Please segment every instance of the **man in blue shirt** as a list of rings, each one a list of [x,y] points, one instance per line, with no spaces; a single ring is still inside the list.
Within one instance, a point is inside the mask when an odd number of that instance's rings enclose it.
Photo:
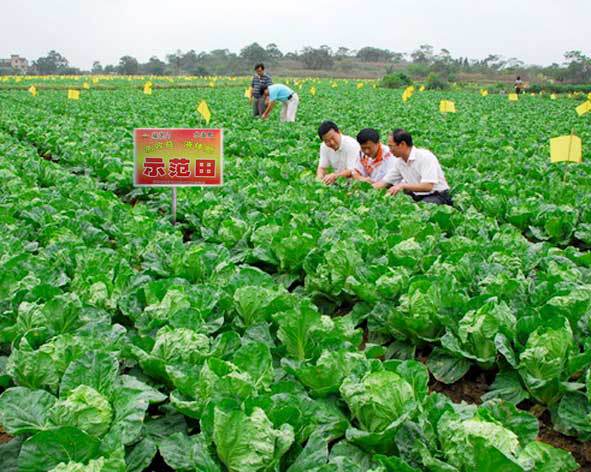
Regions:
[[[265,71],[264,64],[260,63],[255,65],[255,74],[251,82],[250,93],[250,102],[253,106],[253,115],[256,117],[261,116],[266,106],[264,97],[261,92],[261,87],[264,85],[268,86],[272,84],[272,79]]]
[[[280,115],[280,122],[295,122],[297,110],[299,103],[299,98],[297,93],[285,85],[281,84],[274,84],[268,86],[262,85],[261,91],[266,100],[267,106],[262,115],[263,120],[264,119],[268,118],[276,102],[281,102],[282,108]]]

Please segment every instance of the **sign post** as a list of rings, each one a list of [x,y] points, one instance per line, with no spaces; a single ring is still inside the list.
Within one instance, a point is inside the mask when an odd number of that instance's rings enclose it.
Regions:
[[[151,128],[139,128],[134,130],[134,186],[143,187],[172,187],[172,222],[176,224],[177,200],[177,187],[205,186],[221,186],[223,182],[223,129]]]

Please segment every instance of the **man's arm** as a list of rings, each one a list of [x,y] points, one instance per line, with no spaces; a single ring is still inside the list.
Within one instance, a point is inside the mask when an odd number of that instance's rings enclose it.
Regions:
[[[270,100],[265,110],[262,115],[263,120],[264,119],[268,118],[268,117],[272,110],[274,106],[275,102]]]
[[[393,186],[387,191],[391,195],[395,195],[401,191],[405,190],[412,192],[431,192],[435,184],[431,182],[426,182],[422,183],[414,184],[404,183],[400,183]]]
[[[373,187],[377,189],[390,188],[397,185],[401,183],[403,179],[402,175],[395,165],[386,173],[386,174],[382,180],[374,183]]]
[[[351,177],[352,173],[351,169],[345,169],[341,171],[333,173],[328,173],[327,168],[323,167],[319,165],[317,169],[317,179],[328,185],[333,184],[338,178],[342,177],[347,178]]]
[[[364,182],[372,184],[374,183],[372,179],[369,177],[362,176],[360,172],[356,169],[352,171],[352,178],[358,181]]]

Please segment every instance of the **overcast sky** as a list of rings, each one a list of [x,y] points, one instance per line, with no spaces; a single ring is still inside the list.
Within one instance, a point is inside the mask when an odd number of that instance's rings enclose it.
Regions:
[[[246,45],[256,41],[260,44],[276,43],[283,52],[298,50],[305,46],[317,47],[325,43],[335,49],[340,46],[356,49],[369,45],[399,52],[410,52],[422,44],[431,44],[438,50],[446,47],[454,57],[482,58],[491,53],[518,58],[529,64],[549,65],[553,62],[562,62],[564,51],[579,49],[591,55],[591,0],[488,0],[484,2],[473,0],[428,0],[424,1],[372,0],[351,2],[344,0],[239,1],[217,0],[77,0],[0,0],[0,58],[16,53],[33,60],[54,49],[63,54],[73,66],[89,69],[95,59],[104,64],[116,64],[121,56],[129,54],[144,62],[154,55],[164,59],[165,55],[177,49],[203,51],[224,48],[237,52]]]

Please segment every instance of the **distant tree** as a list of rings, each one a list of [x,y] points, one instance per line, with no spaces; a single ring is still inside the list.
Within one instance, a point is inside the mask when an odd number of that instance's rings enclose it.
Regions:
[[[307,69],[330,69],[334,64],[334,60],[331,54],[329,49],[325,48],[317,48],[305,47],[299,57],[302,61]]]
[[[279,50],[278,46],[274,43],[268,43],[265,49],[268,58],[272,60],[280,59],[283,57],[283,53]]]
[[[411,57],[414,62],[420,64],[431,64],[433,61],[434,51],[433,46],[429,45],[421,45],[419,48],[411,53]]]
[[[405,53],[392,52],[391,62],[395,64],[399,64],[404,62],[405,60]]]
[[[183,54],[181,50],[177,49],[178,50],[174,53],[166,55],[166,59],[170,70],[173,74],[180,75],[183,62]]]
[[[39,74],[43,75],[58,74],[63,73],[67,68],[69,64],[68,60],[63,56],[59,53],[52,49],[47,56],[38,58],[36,61],[33,61],[33,66]]]
[[[103,70],[104,73],[107,74],[113,74],[117,73],[117,67],[113,65],[106,65]]]
[[[267,50],[255,42],[241,49],[240,53],[240,57],[246,61],[253,65],[257,63],[266,61],[269,57]]]
[[[138,60],[131,56],[127,55],[120,58],[118,68],[118,73],[125,75],[134,75],[138,74],[139,70],[139,65]]]
[[[393,56],[393,53],[387,49],[381,49],[373,47],[363,47],[357,52],[356,57],[364,62],[386,62],[391,60]]]
[[[152,56],[149,61],[145,64],[143,64],[141,68],[144,73],[152,75],[165,75],[166,63],[161,60],[156,56]]]
[[[91,73],[95,74],[99,74],[104,72],[103,67],[99,61],[94,61],[92,66]]]
[[[342,46],[337,48],[337,50],[334,55],[336,59],[341,59],[346,58],[351,56],[351,51],[349,48],[343,47]]]
[[[591,58],[582,53],[580,50],[573,50],[565,53],[564,56],[566,61],[565,66],[566,64],[565,78],[570,81],[581,83],[587,83],[591,82]]]

